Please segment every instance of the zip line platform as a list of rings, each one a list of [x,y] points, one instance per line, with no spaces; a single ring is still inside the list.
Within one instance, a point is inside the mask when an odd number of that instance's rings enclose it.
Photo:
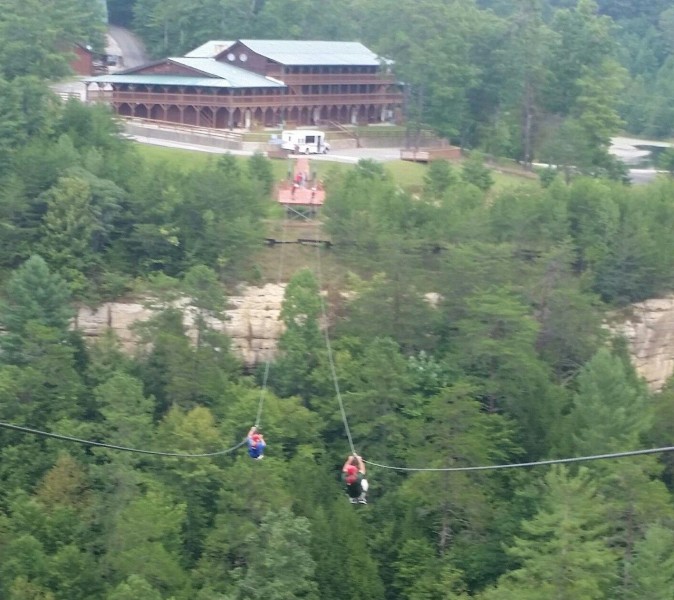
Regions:
[[[316,212],[325,203],[325,192],[322,182],[316,178],[315,173],[311,173],[309,161],[307,157],[302,156],[294,159],[294,167],[292,171],[292,179],[285,180],[278,186],[277,193],[277,201],[284,206],[294,208],[310,208],[312,212]]]

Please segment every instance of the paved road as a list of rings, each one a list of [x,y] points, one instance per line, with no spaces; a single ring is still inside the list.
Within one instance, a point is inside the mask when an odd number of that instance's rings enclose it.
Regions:
[[[658,171],[653,168],[637,167],[651,156],[651,148],[667,148],[672,146],[672,144],[654,140],[648,140],[618,136],[611,139],[611,143],[610,152],[624,162],[628,167],[632,165],[629,171],[632,183],[637,184],[642,184],[649,183],[656,179],[658,175]]]
[[[367,148],[336,150],[327,154],[309,155],[311,161],[324,161],[354,164],[363,159],[369,159],[384,162],[400,159],[400,148]],[[135,135],[127,136],[140,143],[220,154],[229,154],[244,156],[252,156],[254,152],[243,150],[234,150],[210,146],[200,145]],[[307,157],[304,155],[297,155],[301,157]]]
[[[119,48],[123,61],[123,69],[132,68],[143,64],[149,61],[143,44],[137,37],[128,30],[121,27],[110,25],[108,30],[108,34]]]
[[[137,66],[149,62],[142,42],[136,36],[126,29],[115,26],[109,26],[107,34],[106,53],[117,56],[123,56],[123,63],[110,68],[111,73],[120,70]],[[65,99],[78,96],[81,101],[86,101],[86,85],[83,77],[73,77],[72,79],[60,81],[55,83],[50,83],[50,88]]]
[[[659,173],[654,169],[629,169],[630,179],[633,184],[645,184],[650,183],[658,177]]]
[[[400,159],[400,148],[366,148],[337,150],[324,155],[311,155],[311,161],[327,161],[354,164],[363,159],[369,159],[384,162]],[[139,142],[142,143],[221,154],[230,153],[235,155],[248,156],[254,154],[249,151],[230,150],[221,148],[191,144],[138,136],[129,136]],[[630,169],[630,176],[634,184],[644,184],[653,181],[659,174],[653,169],[636,169]]]
[[[311,161],[327,161],[354,164],[363,159],[369,159],[384,162],[400,159],[400,148],[365,148],[337,150],[324,155],[311,155]],[[140,136],[128,136],[141,143],[206,152],[221,154],[229,153],[244,156],[251,156],[254,152],[239,150],[232,150],[208,146],[204,146]],[[655,180],[659,172],[653,169],[631,168],[629,172],[633,184],[646,184]]]

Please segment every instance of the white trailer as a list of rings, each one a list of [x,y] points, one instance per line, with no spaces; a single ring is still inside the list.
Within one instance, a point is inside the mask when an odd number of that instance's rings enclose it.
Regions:
[[[308,154],[323,154],[329,151],[330,147],[329,143],[325,140],[325,133],[321,131],[309,129],[298,129],[296,130],[286,130],[282,132],[282,143],[281,147],[285,150],[289,150],[295,153]]]

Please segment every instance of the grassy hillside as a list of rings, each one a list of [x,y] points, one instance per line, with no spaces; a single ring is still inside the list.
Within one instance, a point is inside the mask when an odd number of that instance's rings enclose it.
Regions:
[[[166,164],[168,167],[185,171],[197,169],[217,159],[218,155],[198,151],[172,148],[142,144],[138,144],[138,152],[148,160]],[[385,167],[393,176],[397,184],[406,189],[415,190],[421,187],[427,169],[427,165],[405,161],[398,160],[385,163]],[[524,183],[537,182],[524,172],[521,176],[514,173],[506,173],[494,170],[495,190],[514,185],[520,185]],[[353,165],[334,161],[315,161],[313,165],[320,176],[324,176],[331,172],[339,172],[353,168]],[[289,167],[289,161],[281,160],[273,160],[272,162],[276,179],[280,180],[286,178]],[[248,158],[236,156],[237,160],[244,161]]]

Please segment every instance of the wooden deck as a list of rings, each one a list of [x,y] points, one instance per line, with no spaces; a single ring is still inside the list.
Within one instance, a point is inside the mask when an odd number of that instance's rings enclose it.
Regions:
[[[324,204],[325,198],[325,191],[320,181],[315,181],[309,180],[300,185],[295,184],[290,181],[284,181],[279,185],[277,193],[277,199],[279,203],[289,207],[296,207],[309,208],[315,210],[319,208]],[[295,159],[295,163],[293,173],[293,182],[298,174],[303,174],[308,177],[311,172],[308,157],[301,156]]]
[[[443,146],[445,147],[429,148],[421,148],[401,149],[400,154],[401,160],[420,162],[429,162],[435,160],[455,160],[461,158],[461,149],[453,146]]]

